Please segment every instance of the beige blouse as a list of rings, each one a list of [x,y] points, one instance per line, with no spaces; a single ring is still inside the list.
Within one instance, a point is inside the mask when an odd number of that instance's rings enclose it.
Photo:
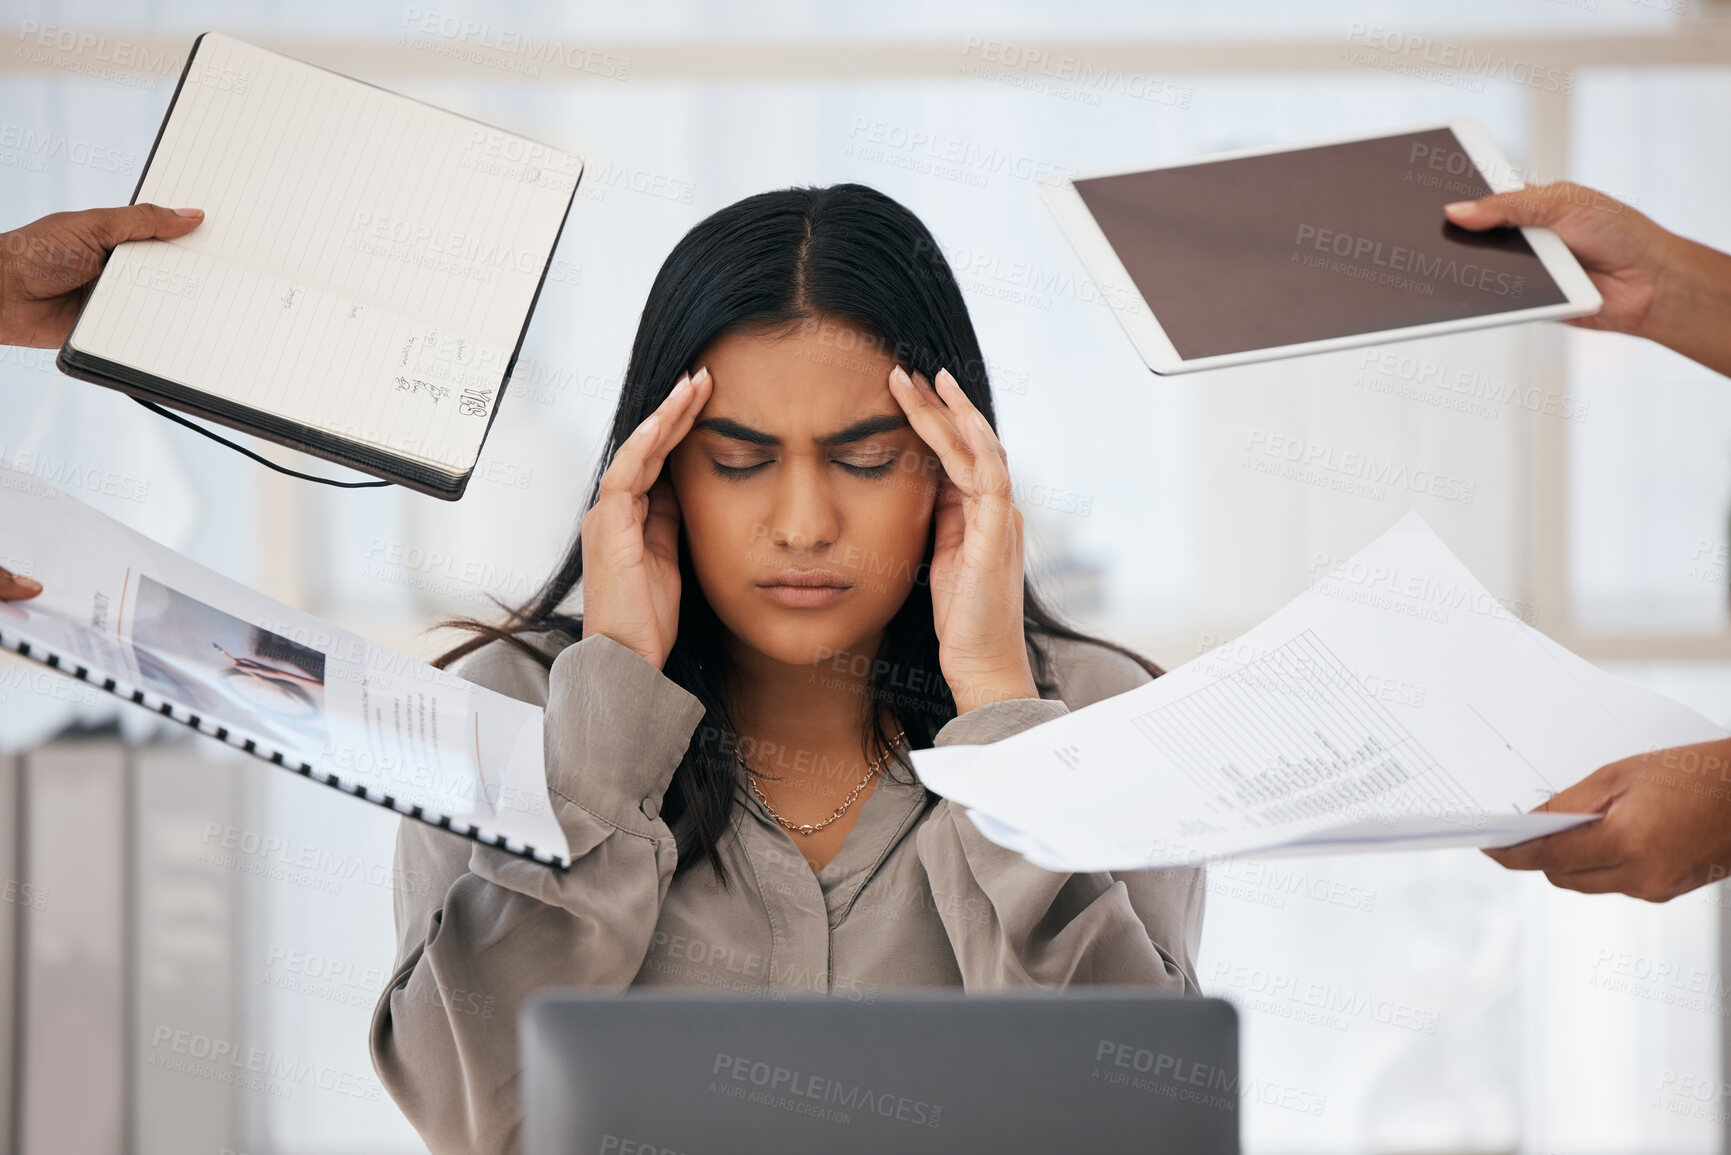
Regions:
[[[675,840],[658,813],[662,796],[704,713],[701,701],[633,651],[603,634],[560,650],[550,673],[506,643],[490,643],[456,668],[471,681],[546,707],[547,785],[575,861],[564,873],[417,821],[403,819],[396,843],[397,968],[375,1008],[369,1046],[380,1080],[434,1153],[517,1151],[520,1121],[517,1013],[529,995],[547,986],[613,990],[654,985],[739,991],[806,990],[866,1001],[900,987],[959,987],[970,990],[1112,982],[1191,992],[1205,896],[1201,869],[1075,874],[1049,872],[986,840],[958,807],[919,786],[904,752],[897,774],[881,774],[835,858],[815,874],[793,841],[741,784],[731,834],[719,845],[730,885],[722,889],[707,861],[674,878]],[[934,744],[989,743],[1150,680],[1147,672],[1124,656],[1089,642],[1047,640],[1060,698],[994,701],[948,722]]]

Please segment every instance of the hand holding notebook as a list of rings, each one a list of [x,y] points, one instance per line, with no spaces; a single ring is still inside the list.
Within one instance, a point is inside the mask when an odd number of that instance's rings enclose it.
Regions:
[[[133,200],[203,208],[204,224],[183,238],[126,242],[114,250],[58,359],[67,373],[316,454],[441,498],[460,498],[502,396],[581,173],[579,157],[214,32],[197,39]]]
[[[100,274],[111,251],[121,243],[155,238],[167,240],[183,236],[203,222],[202,209],[174,208],[141,202],[125,206],[55,212],[0,235],[0,345],[50,349],[62,347],[89,295],[89,286]]]

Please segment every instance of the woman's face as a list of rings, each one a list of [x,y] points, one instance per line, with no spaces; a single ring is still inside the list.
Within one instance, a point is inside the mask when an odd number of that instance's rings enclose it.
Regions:
[[[713,390],[689,433],[670,453],[667,462],[698,581],[723,624],[736,638],[769,658],[792,664],[813,664],[839,652],[873,652],[881,631],[903,603],[915,581],[928,580],[922,559],[942,471],[937,457],[913,431],[887,383],[894,359],[871,337],[849,323],[820,317],[787,332],[736,333],[716,339],[698,358],[713,377]],[[827,583],[816,589],[780,584],[803,574]]]

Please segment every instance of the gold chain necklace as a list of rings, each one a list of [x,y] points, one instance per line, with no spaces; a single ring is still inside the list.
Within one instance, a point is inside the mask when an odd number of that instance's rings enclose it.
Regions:
[[[828,818],[818,823],[793,824],[778,813],[758,786],[756,774],[744,760],[742,749],[736,748],[736,759],[745,770],[753,793],[762,806],[778,824],[792,832],[807,835],[815,834],[843,816],[890,755],[905,737],[905,732],[898,728],[898,733],[890,749],[870,764],[865,775],[855,787],[846,799]]]

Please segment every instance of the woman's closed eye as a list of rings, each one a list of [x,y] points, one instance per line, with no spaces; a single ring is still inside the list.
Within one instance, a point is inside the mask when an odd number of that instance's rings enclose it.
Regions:
[[[899,456],[899,451],[878,451],[874,453],[859,453],[840,458],[832,459],[832,463],[857,476],[868,477],[878,477],[888,472],[895,464]],[[742,461],[727,463],[712,459],[712,465],[717,475],[730,480],[740,480],[757,472],[772,462],[772,458],[749,463]]]

